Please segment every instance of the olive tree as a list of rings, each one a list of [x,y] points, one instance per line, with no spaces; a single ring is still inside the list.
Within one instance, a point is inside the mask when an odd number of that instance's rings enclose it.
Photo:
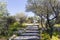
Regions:
[[[36,15],[40,16],[41,20],[41,24],[43,27],[42,23],[43,25],[42,20],[43,19],[45,19],[46,30],[50,36],[51,39],[52,37],[53,31],[53,27],[57,18],[58,18],[60,11],[60,1],[58,0],[28,0],[27,3],[26,7],[26,11],[35,13]]]

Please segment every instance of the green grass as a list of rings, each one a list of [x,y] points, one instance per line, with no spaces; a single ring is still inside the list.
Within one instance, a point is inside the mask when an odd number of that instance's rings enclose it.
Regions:
[[[56,27],[60,27],[60,24],[55,24],[54,26]]]
[[[50,38],[49,34],[45,33],[43,33],[42,35],[41,33],[42,39],[41,40],[59,40],[58,35],[54,35],[53,34],[52,39]]]
[[[60,24],[55,24],[54,27],[60,27]],[[38,25],[41,27],[41,24]],[[44,23],[43,26],[45,27]]]

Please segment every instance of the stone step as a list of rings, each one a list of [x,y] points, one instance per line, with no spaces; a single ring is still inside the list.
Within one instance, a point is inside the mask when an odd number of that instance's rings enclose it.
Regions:
[[[25,30],[20,30],[15,33],[25,33],[23,32],[30,33],[39,33],[39,30],[33,29],[32,30],[29,29]]]
[[[38,27],[25,27],[29,29],[30,28],[37,28],[38,30]]]
[[[39,27],[37,26],[26,26],[29,27]]]
[[[38,29],[38,27],[36,26],[30,26],[26,27],[26,29]]]
[[[21,36],[38,36],[40,34],[38,33],[25,33],[21,34]]]
[[[18,31],[20,35],[19,36],[13,39],[14,40],[39,40],[40,38],[39,32],[38,28],[39,30],[38,26],[27,26],[25,29],[21,30]],[[21,33],[22,34],[20,34],[20,33]]]
[[[39,37],[37,36],[19,36],[13,39],[16,40],[35,40],[33,39],[38,40],[39,40]]]
[[[27,30],[24,32],[29,33],[39,33],[39,31],[35,30]]]
[[[26,30],[39,30],[36,28],[28,28],[30,29],[26,28]]]

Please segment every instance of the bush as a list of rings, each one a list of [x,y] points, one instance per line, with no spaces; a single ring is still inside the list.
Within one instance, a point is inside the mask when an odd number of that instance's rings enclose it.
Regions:
[[[21,25],[17,22],[16,22],[12,24],[11,24],[9,29],[13,31],[17,31],[20,26]]]
[[[23,24],[18,23],[20,22],[16,22],[12,24],[9,26],[9,34],[8,32],[9,36],[13,35],[14,32],[19,30],[24,27],[26,26]]]
[[[44,33],[40,36],[42,36],[42,40],[50,40],[50,38],[49,34],[45,33]]]

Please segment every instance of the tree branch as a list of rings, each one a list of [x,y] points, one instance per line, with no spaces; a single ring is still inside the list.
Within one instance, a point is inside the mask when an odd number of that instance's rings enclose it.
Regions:
[[[54,20],[57,16],[57,14],[54,18],[53,18],[49,20]]]

